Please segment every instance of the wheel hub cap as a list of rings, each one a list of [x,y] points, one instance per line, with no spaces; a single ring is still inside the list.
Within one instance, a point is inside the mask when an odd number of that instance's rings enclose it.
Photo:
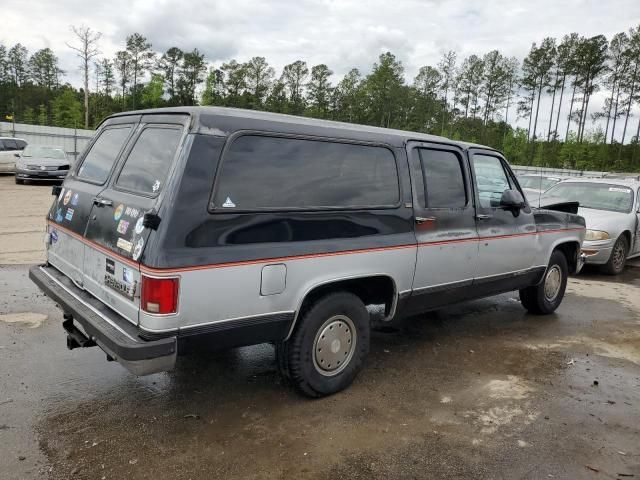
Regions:
[[[316,370],[321,374],[327,376],[332,376],[337,374],[345,368],[349,363],[355,350],[356,338],[357,340],[355,327],[351,319],[343,315],[338,315],[328,319],[320,328],[314,342],[314,346],[313,359]]]
[[[558,265],[553,265],[548,271],[545,278],[544,291],[545,296],[548,301],[552,301],[555,300],[559,293],[562,282],[562,276],[561,271]]]

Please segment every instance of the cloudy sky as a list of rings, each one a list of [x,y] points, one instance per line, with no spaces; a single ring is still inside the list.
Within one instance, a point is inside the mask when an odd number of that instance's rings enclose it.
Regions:
[[[453,49],[462,57],[498,49],[505,55],[523,58],[533,42],[547,36],[560,37],[574,31],[586,36],[604,34],[609,38],[614,34],[640,24],[640,0],[466,0],[274,0],[267,2],[244,0],[223,1],[203,0],[112,0],[105,2],[82,0],[2,0],[2,24],[0,42],[9,45],[20,42],[32,51],[45,47],[51,47],[59,57],[62,68],[67,71],[66,80],[79,86],[78,60],[64,43],[74,41],[69,26],[84,24],[103,33],[100,45],[103,54],[110,56],[124,47],[125,36],[137,31],[148,38],[157,52],[174,46],[187,50],[197,47],[209,62],[218,63],[234,58],[243,61],[255,55],[265,56],[278,72],[283,65],[301,58],[311,64],[326,63],[335,73],[336,81],[353,66],[366,73],[381,52],[391,51],[404,63],[408,80],[412,79],[420,66],[437,63],[443,52]],[[603,95],[596,95],[593,101],[594,111],[600,108]],[[549,108],[544,106],[542,116],[548,120]]]

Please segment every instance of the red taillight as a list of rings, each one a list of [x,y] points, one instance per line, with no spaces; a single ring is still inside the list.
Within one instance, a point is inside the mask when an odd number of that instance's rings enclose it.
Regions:
[[[178,300],[179,282],[179,278],[155,278],[149,277],[142,275],[141,303],[141,307],[143,311],[154,314],[169,314],[177,312]]]

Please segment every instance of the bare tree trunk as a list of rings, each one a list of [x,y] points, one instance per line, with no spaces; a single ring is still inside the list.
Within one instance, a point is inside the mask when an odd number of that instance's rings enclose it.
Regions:
[[[637,62],[634,69],[634,73],[632,77],[632,84],[629,97],[629,102],[627,106],[627,110],[624,123],[623,132],[617,159],[619,163],[621,157],[622,149],[626,135],[626,131],[630,114],[631,109],[634,99],[636,83],[636,77],[638,69],[638,65],[640,65],[640,62]]]
[[[71,30],[76,36],[80,42],[80,46],[74,46],[67,44],[68,47],[76,51],[77,56],[82,59],[82,65],[84,73],[84,120],[85,128],[89,129],[89,63],[91,59],[100,53],[97,44],[101,36],[101,32],[94,32],[88,27],[82,26],[78,27],[72,26]]]
[[[558,139],[558,133],[559,121],[561,110],[562,103],[564,90],[565,86],[566,74],[565,75],[564,73],[561,87],[561,91],[556,118],[556,121],[554,133],[554,139]]]
[[[553,112],[554,110],[556,93],[558,81],[558,70],[556,70],[556,76],[555,76],[553,92],[551,109],[550,111],[550,115],[548,129],[547,141],[550,141],[552,123],[553,119]]]
[[[441,131],[441,135],[444,136],[445,119],[447,110],[447,102],[448,88],[448,84],[445,89],[444,98],[443,111],[442,118]]]
[[[533,106],[535,99],[535,90],[532,90],[532,95],[530,107],[530,116],[529,120],[527,137],[527,141],[530,141],[531,134],[531,130],[533,115]]]
[[[608,136],[609,127],[613,105],[613,100],[616,87],[616,82],[614,79],[613,87],[612,85],[609,107],[607,113],[607,119],[606,123],[604,139],[607,144],[606,140]]]
[[[611,132],[611,139],[610,143],[613,144],[615,131],[617,120],[619,103],[620,91],[620,85],[618,82],[616,97],[614,112],[613,116],[613,120]]]
[[[538,94],[536,112],[534,124],[533,138],[535,139],[536,137],[537,125],[539,110],[539,106],[541,97],[543,78],[541,75],[540,84],[538,90]]]
[[[568,136],[570,128],[571,118],[572,113],[574,104],[575,96],[576,86],[574,83],[572,94],[569,113],[567,118],[568,118],[566,131],[565,136],[565,143],[568,139]]]

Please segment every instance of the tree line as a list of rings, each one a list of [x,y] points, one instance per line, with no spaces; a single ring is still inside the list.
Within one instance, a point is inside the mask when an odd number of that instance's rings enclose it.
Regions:
[[[514,164],[601,170],[640,171],[640,118],[634,118],[633,112],[640,104],[640,26],[607,38],[602,35],[585,37],[573,32],[560,39],[548,37],[534,43],[525,58],[507,57],[497,50],[462,58],[454,51],[445,52],[437,65],[424,65],[409,82],[402,63],[390,51],[380,55],[367,73],[354,68],[333,84],[333,72],[326,64],[310,65],[301,59],[284,66],[279,75],[264,57],[254,57],[245,62],[234,60],[210,66],[197,48],[188,51],[174,46],[159,54],[145,36],[135,33],[126,38],[122,49],[111,59],[100,54],[100,34],[87,27],[72,27],[68,47],[77,53],[84,82],[79,90],[63,80],[65,75],[54,52],[47,47],[31,54],[19,43],[10,47],[0,44],[0,113],[13,115],[16,122],[73,127],[94,127],[105,117],[118,111],[180,105],[213,105],[255,109],[430,133],[488,145],[503,151]],[[588,110],[595,92],[604,92],[606,99],[600,111]],[[549,115],[542,121],[540,102],[550,103]],[[527,128],[513,128],[515,120],[523,121]]]

